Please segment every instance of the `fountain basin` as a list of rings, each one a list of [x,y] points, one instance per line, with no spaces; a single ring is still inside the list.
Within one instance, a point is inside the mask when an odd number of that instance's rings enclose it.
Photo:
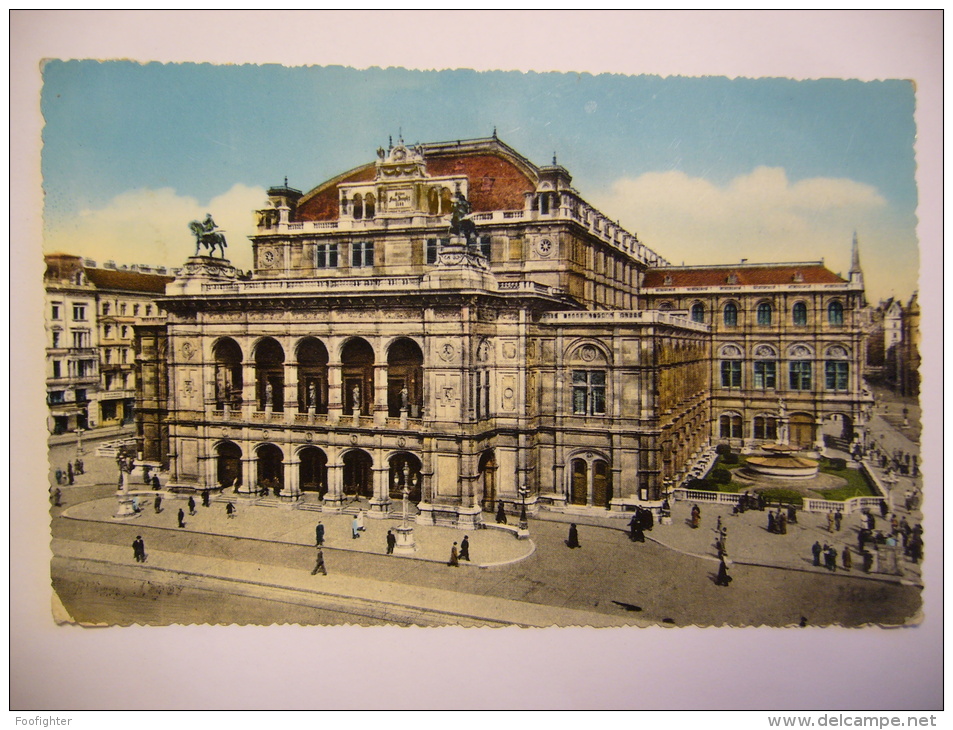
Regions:
[[[746,465],[747,469],[756,474],[776,478],[809,479],[818,476],[818,461],[802,457],[787,455],[779,456],[748,457]]]

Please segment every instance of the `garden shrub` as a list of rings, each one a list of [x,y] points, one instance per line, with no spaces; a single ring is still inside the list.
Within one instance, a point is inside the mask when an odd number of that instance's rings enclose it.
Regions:
[[[786,504],[793,504],[797,506],[803,506],[803,496],[798,492],[793,490],[781,488],[769,488],[771,489],[759,490],[759,492],[768,503],[774,504],[779,502]]]
[[[711,476],[711,481],[717,484],[728,484],[731,480],[731,473],[727,469],[720,468],[713,470]]]
[[[720,443],[714,448],[717,455],[723,456],[731,453],[731,448],[729,444]]]

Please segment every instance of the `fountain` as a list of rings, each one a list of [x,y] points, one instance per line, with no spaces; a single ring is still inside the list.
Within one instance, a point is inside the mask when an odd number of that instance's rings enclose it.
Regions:
[[[754,474],[770,478],[789,479],[810,479],[818,476],[818,461],[797,455],[801,448],[787,444],[767,444],[761,447],[767,456],[752,456],[747,458],[746,468]]]

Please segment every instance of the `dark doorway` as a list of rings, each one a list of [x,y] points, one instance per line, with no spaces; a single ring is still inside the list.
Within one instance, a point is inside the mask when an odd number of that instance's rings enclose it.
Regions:
[[[372,459],[370,455],[360,450],[353,450],[344,455],[343,464],[343,492],[347,495],[355,495],[360,497],[369,498],[373,496]]]

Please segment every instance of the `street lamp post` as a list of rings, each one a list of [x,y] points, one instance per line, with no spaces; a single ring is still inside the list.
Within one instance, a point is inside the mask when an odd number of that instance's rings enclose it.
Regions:
[[[528,532],[528,522],[526,512],[526,497],[528,493],[528,489],[524,484],[518,489],[518,493],[521,499],[521,508],[518,528],[521,533]]]
[[[416,552],[416,548],[414,536],[414,528],[408,524],[408,501],[410,490],[411,476],[409,463],[405,463],[403,472],[402,499],[402,522],[400,527],[395,528],[396,536],[396,543],[394,549],[395,554],[411,555]],[[400,472],[394,472],[394,486],[400,486]]]
[[[85,430],[81,427],[78,427],[75,431],[77,435],[77,458],[81,458],[84,452],[82,442],[82,436]]]

